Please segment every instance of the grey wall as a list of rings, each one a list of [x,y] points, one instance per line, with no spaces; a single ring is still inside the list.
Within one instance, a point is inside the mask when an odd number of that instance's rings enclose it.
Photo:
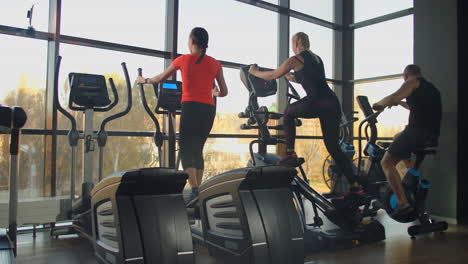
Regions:
[[[457,35],[457,0],[414,0],[415,13],[414,18],[414,62],[421,66],[424,76],[438,87],[442,93],[443,115],[438,153],[435,157],[426,159],[422,173],[431,181],[431,187],[428,205],[431,212],[436,215],[453,218],[457,218],[457,118],[458,84]]]
[[[468,152],[466,132],[468,129],[467,116],[468,108],[462,104],[463,99],[468,97],[468,92],[464,86],[463,88],[463,82],[466,77],[462,75],[468,73],[468,68],[466,63],[468,56],[468,52],[466,48],[468,46],[468,42],[466,37],[468,30],[468,18],[465,13],[468,8],[468,1],[464,0],[458,0],[458,59],[458,80],[459,84],[458,95],[458,132],[458,147],[459,151],[458,156],[458,216],[458,221],[461,223],[468,224],[468,192],[466,191],[468,188],[468,181],[467,172],[468,165],[464,158],[468,157]]]

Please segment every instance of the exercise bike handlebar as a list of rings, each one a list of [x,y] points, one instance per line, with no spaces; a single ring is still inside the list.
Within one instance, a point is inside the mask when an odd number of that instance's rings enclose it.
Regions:
[[[70,121],[71,125],[71,131],[76,131],[76,120],[69,112],[64,109],[60,103],[59,96],[59,91],[58,87],[59,75],[60,67],[62,58],[61,56],[57,56],[56,61],[55,73],[54,80],[54,101],[58,110]]]
[[[125,109],[121,112],[117,113],[106,118],[102,121],[100,127],[100,131],[104,131],[105,129],[106,124],[111,121],[123,116],[130,112],[130,111],[132,107],[132,89],[128,72],[125,61],[121,63],[121,64],[124,74],[126,83],[127,93],[127,105]],[[110,105],[107,107],[102,109],[104,112],[108,111],[114,107],[118,102],[119,101],[119,97],[114,83],[112,78],[110,78],[109,81],[111,85],[112,90],[114,94],[114,102]]]
[[[355,118],[353,118],[349,121],[340,125],[340,128],[345,128],[351,125],[360,119],[353,117]]]
[[[362,143],[361,145],[362,137],[362,127],[366,122],[367,124],[370,120],[374,120],[384,111],[382,110],[375,112],[372,114],[368,116],[363,120],[360,123],[358,129],[358,168],[357,166],[358,172],[361,170],[362,158]],[[376,133],[375,123],[374,126],[375,131]]]

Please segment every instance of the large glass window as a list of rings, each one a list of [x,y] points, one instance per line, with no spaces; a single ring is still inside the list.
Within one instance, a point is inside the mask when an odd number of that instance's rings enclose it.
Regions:
[[[2,80],[2,84],[0,88],[0,104],[11,106],[17,105],[22,107],[28,115],[28,120],[24,128],[44,128],[45,102],[45,95],[47,63],[47,42],[42,40],[29,39],[5,35],[0,35],[0,41],[2,44],[0,51],[0,68],[4,77]]]
[[[384,22],[370,26],[357,29],[355,32],[354,70],[356,79],[378,76],[401,73],[405,66],[413,62],[413,44],[414,40],[413,35],[413,15],[409,15],[404,17]]]
[[[247,167],[247,164],[250,159],[249,148],[249,144],[253,139],[216,138],[209,138],[206,143],[204,149],[205,172],[203,179],[204,180],[227,171],[239,168],[243,168]],[[270,154],[275,152],[275,146],[268,146],[267,150]],[[258,151],[258,146],[256,143],[253,148],[254,152]]]
[[[18,184],[18,193],[19,199],[29,199],[43,196],[44,180],[43,176],[44,166],[44,141],[43,136],[38,136],[24,135],[21,137],[19,159]],[[0,135],[0,149],[4,154],[0,159],[0,200],[4,201],[9,199],[9,172],[10,166],[9,145],[10,135]]]
[[[104,157],[103,176],[105,177],[115,172],[131,169],[147,167],[155,167],[159,166],[158,152],[156,147],[152,138],[146,137],[126,137],[115,136],[109,137],[104,152]],[[67,137],[61,135],[58,139],[57,152],[63,154],[57,156],[57,195],[66,195],[70,193],[70,172],[71,152]],[[83,180],[82,169],[82,159],[83,143],[81,140],[77,147],[77,153],[75,177],[75,193],[80,196],[81,190],[81,185]],[[98,168],[99,152],[97,146],[94,155],[94,182],[98,182]]]
[[[29,28],[29,20],[27,17],[27,13],[31,8],[34,4],[33,12],[32,23],[33,28],[38,31],[43,31],[47,32],[48,30],[49,4],[49,0],[2,0],[0,4],[0,25],[5,25],[14,27],[25,28]]]
[[[290,0],[290,8],[297,11],[328,21],[334,21],[333,16],[334,0],[315,0],[311,1],[311,0],[307,1],[301,0]]]
[[[96,113],[94,125],[96,130],[103,119],[112,114],[122,111],[126,107],[127,93],[121,62],[126,62],[130,78],[132,88],[133,105],[130,113],[123,117],[110,122],[106,129],[111,130],[136,131],[155,131],[153,123],[147,115],[142,105],[139,89],[134,84],[137,74],[137,68],[143,68],[143,75],[149,77],[160,73],[164,70],[163,59],[152,57],[113,51],[79,46],[73,45],[61,44],[61,53],[63,57],[59,79],[59,92],[62,105],[68,105],[69,88],[67,75],[71,72],[80,72],[105,75],[107,78],[112,77],[116,85],[119,95],[119,104],[110,113]],[[151,86],[147,85],[145,87],[149,103],[154,106],[155,99],[153,90]],[[66,119],[59,115],[59,129],[69,129],[70,125]],[[74,113],[79,127],[81,127],[82,121],[82,113]],[[111,95],[109,83],[108,90]]]
[[[206,53],[217,59],[247,64],[257,63],[259,65],[265,67],[273,68],[277,66],[277,29],[278,17],[277,13],[242,3],[237,1],[227,0],[181,0],[179,10],[179,34],[178,39],[179,53],[188,53],[188,39],[190,31],[195,27],[203,27],[209,32],[209,47]]]
[[[6,154],[9,153],[9,135],[4,134],[0,134],[0,149],[1,153],[6,153],[0,156],[0,201],[7,201],[8,199],[9,181],[9,161],[10,163],[9,155]]]
[[[319,139],[297,139],[296,142],[296,151],[299,157],[303,157],[306,161],[303,165],[304,170],[306,173],[307,177],[310,181],[310,185],[316,190],[321,193],[330,191],[329,190],[324,181],[322,171],[323,164],[325,160],[329,154],[324,145],[323,140]]]
[[[379,115],[377,125],[379,137],[392,137],[397,133],[403,130],[408,121],[409,111],[400,106],[397,106],[385,109],[383,113]],[[356,96],[362,95],[367,96],[371,105],[376,102],[398,90],[403,83],[403,79],[398,79],[394,80],[389,80],[377,82],[365,83],[355,85],[354,95]],[[364,116],[356,100],[355,99],[354,105],[355,111],[360,112],[357,116],[360,120],[364,120]],[[356,137],[357,135],[359,120],[355,125]]]
[[[164,49],[166,8],[166,0],[140,0],[136,1],[114,0],[102,0],[98,1],[90,0],[82,0],[78,1],[63,1],[62,12],[62,25],[61,34],[131,45],[160,50]]]
[[[354,0],[355,10],[354,21],[358,22],[388,14],[409,8],[413,7],[413,0],[394,0],[390,1],[386,0]]]
[[[306,33],[309,37],[310,43],[310,47],[311,51],[315,53],[322,58],[324,64],[326,76],[328,78],[332,78],[333,60],[333,30],[328,28],[316,25],[299,19],[291,18],[290,23],[290,34],[289,41],[291,42],[292,36],[298,32],[302,32]],[[290,47],[289,55],[292,56],[295,55]]]

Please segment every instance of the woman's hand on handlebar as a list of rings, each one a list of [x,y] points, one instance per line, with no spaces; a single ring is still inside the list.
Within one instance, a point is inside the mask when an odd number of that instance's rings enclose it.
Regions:
[[[292,73],[290,72],[286,74],[285,77],[288,81],[295,82],[295,75]]]
[[[372,107],[374,110],[378,111],[382,111],[384,110],[386,106],[380,102],[376,102],[378,103],[374,103]]]
[[[145,78],[141,76],[138,76],[136,80],[137,84],[146,84],[147,82]]]
[[[218,97],[219,97],[219,93],[220,93],[219,87],[215,84],[214,84],[212,92],[213,96]]]
[[[252,64],[249,69],[249,73],[253,75],[255,75],[255,74],[258,70],[258,68],[256,64]]]

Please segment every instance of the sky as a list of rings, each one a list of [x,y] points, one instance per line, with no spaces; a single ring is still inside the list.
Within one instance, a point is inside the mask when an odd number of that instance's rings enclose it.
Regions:
[[[246,64],[257,63],[262,66],[274,68],[277,64],[277,27],[278,19],[276,13],[231,0],[180,0],[179,29],[179,53],[188,53],[187,38],[190,31],[194,26],[204,26],[210,34],[208,54],[218,59]],[[61,29],[63,34],[160,50],[164,49],[165,16],[166,0],[83,0],[77,1],[63,0]],[[413,60],[412,15],[402,18],[355,30],[355,78],[361,78],[398,73]],[[0,89],[0,99],[8,92],[16,88],[22,75],[27,77],[29,87],[45,87],[47,48],[47,41],[0,35],[0,67],[3,83]],[[146,75],[154,75],[163,70],[163,60],[158,58],[71,45],[62,44],[60,53],[63,57],[60,82],[63,83],[68,72],[77,71],[101,74],[115,72],[122,73],[120,63],[125,61],[129,67],[130,77],[134,80],[137,67],[142,67]],[[28,27],[27,10],[34,4],[33,26],[40,31],[47,31],[48,12],[49,0],[0,0],[0,25],[24,28]],[[290,29],[291,34],[303,30],[311,38],[311,49],[324,59],[327,77],[332,78],[332,58],[333,30],[291,18]],[[356,10],[356,21],[360,21],[411,7],[413,0],[355,0]],[[247,103],[247,91],[240,81],[238,70],[224,68],[224,72],[230,92],[229,97],[221,99],[218,111],[232,113],[242,111]],[[327,20],[332,20],[333,16],[332,0],[291,0],[291,8]],[[380,91],[390,92],[398,88],[398,83],[387,83],[383,82],[375,85]],[[269,106],[274,103],[275,97],[262,99],[260,103]],[[268,2],[277,3],[277,0],[270,0]]]

